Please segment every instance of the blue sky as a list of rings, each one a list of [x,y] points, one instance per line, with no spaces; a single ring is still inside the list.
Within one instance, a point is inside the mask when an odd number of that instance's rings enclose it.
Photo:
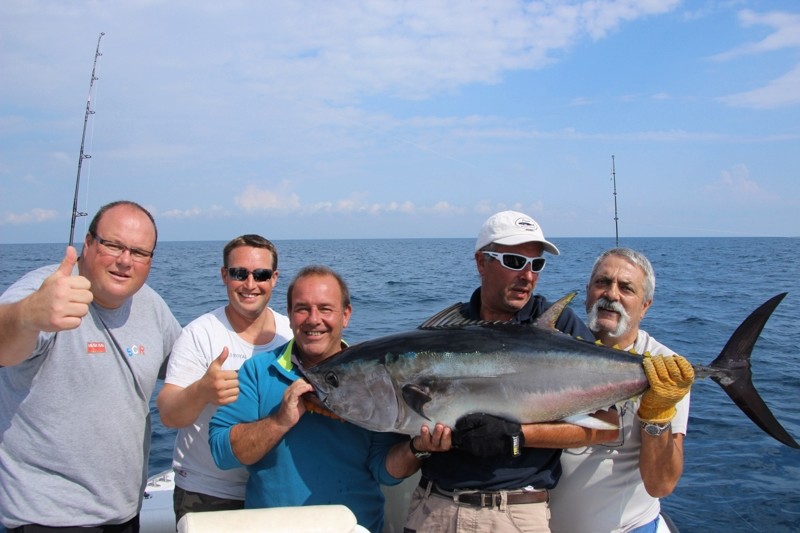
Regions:
[[[443,1],[194,1],[119,0],[114,2],[3,0],[0,13],[0,242],[67,242],[81,137],[94,52],[103,31],[86,140],[78,209],[92,214],[107,201],[130,198],[153,210],[163,240],[224,240],[252,231],[273,239],[415,237],[473,237],[490,213],[511,207],[536,217],[549,237],[590,237],[614,235],[613,154],[621,236],[799,236],[800,227],[800,4],[790,1],[730,1],[614,0],[528,2],[509,0]],[[77,220],[77,235],[85,234],[88,216]]]

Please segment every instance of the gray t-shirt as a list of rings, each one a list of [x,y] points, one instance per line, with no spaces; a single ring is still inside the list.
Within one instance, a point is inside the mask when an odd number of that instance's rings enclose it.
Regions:
[[[139,512],[146,480],[150,440],[149,402],[159,371],[181,329],[162,297],[145,285],[120,308],[111,310],[94,305],[77,329],[40,334],[34,352],[18,366],[0,367],[0,520],[9,529],[29,522],[52,526],[91,526],[128,521]],[[21,278],[0,297],[0,304],[18,301],[38,289],[58,265],[51,265],[31,272]]]

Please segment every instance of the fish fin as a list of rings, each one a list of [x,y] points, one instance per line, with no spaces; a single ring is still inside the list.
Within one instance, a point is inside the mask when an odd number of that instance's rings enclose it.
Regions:
[[[583,427],[592,429],[607,430],[620,429],[617,425],[606,422],[595,417],[590,414],[583,414],[579,415],[575,415],[564,418],[563,421]]]
[[[408,384],[402,387],[402,396],[407,405],[415,412],[426,419],[430,421],[430,419],[424,412],[425,405],[432,400],[431,396],[427,392],[417,385]]]
[[[755,344],[764,326],[774,310],[787,293],[781,293],[771,298],[750,314],[734,332],[717,358],[707,367],[700,369],[701,378],[708,372],[712,380],[718,383],[742,411],[765,432],[780,442],[792,448],[800,448],[800,444],[785,430],[772,413],[753,385],[750,361],[750,357]]]
[[[437,313],[429,318],[418,327],[418,329],[428,329],[457,328],[466,326],[481,325],[486,325],[487,321],[470,319],[463,316],[460,311],[463,305],[459,302],[448,307]]]
[[[550,306],[547,310],[538,317],[534,323],[534,326],[546,330],[557,331],[556,324],[557,321],[567,306],[574,298],[578,293],[574,291],[569,293]]]

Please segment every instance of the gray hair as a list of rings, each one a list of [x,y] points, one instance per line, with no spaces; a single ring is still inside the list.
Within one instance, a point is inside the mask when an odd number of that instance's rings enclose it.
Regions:
[[[600,264],[604,259],[612,255],[618,256],[623,258],[642,269],[645,275],[644,286],[644,301],[651,301],[653,298],[656,284],[654,270],[650,262],[645,255],[632,249],[619,247],[610,249],[602,253],[595,261],[591,273],[590,279],[593,279]]]

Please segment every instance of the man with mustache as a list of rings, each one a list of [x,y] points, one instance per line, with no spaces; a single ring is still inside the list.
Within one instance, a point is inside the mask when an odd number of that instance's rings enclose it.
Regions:
[[[406,532],[444,531],[457,533],[473,531],[544,533],[549,531],[548,493],[558,482],[561,472],[559,460],[563,448],[608,441],[616,437],[616,430],[595,430],[563,422],[523,424],[476,412],[461,418],[452,430],[452,451],[431,453],[423,464],[420,485],[415,489],[405,527]],[[456,320],[465,319],[508,322],[528,327],[551,306],[546,299],[533,292],[545,263],[544,252],[559,255],[558,247],[546,240],[536,220],[520,212],[504,211],[491,216],[482,226],[475,244],[474,260],[482,283],[468,303],[451,306],[449,316]],[[591,340],[592,334],[571,309],[566,308],[555,324],[557,329],[573,336]],[[616,414],[612,413],[612,423],[617,424]]]
[[[622,419],[616,441],[564,450],[561,459],[563,474],[558,486],[552,491],[550,528],[554,533],[619,532],[651,533],[659,529],[660,498],[668,496],[674,489],[682,473],[683,463],[683,439],[686,432],[689,407],[689,390],[694,378],[693,369],[688,361],[660,343],[639,327],[653,300],[655,277],[651,264],[643,254],[627,248],[615,248],[602,253],[594,264],[587,287],[586,307],[589,327],[604,345],[645,354],[643,363],[651,387],[640,397],[631,399],[614,406]]]

